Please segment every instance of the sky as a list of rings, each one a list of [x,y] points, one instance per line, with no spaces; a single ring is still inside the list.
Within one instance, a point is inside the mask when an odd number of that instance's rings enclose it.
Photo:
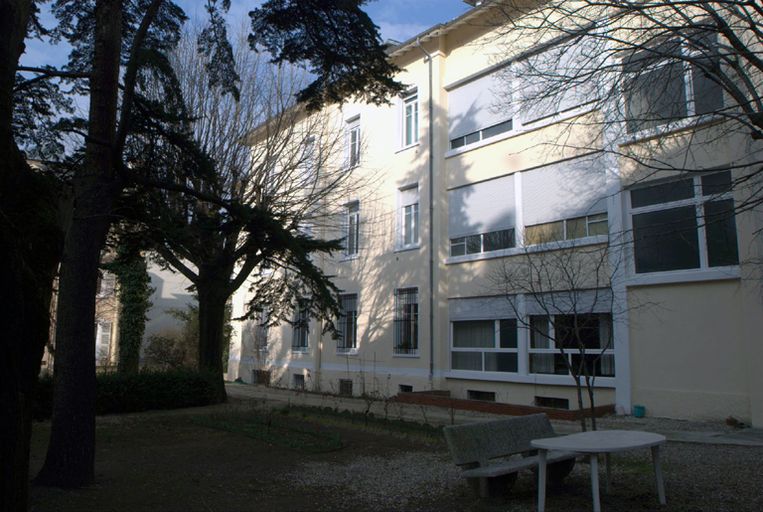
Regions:
[[[434,25],[452,20],[467,11],[470,7],[461,0],[369,0],[364,9],[379,27],[383,40],[392,39],[403,42]],[[53,47],[38,41],[27,41],[27,48],[21,63],[28,66],[57,65],[65,61],[69,49],[64,45]],[[227,16],[232,26],[245,23],[248,19],[247,13],[262,2],[258,0],[232,0],[231,10]],[[175,0],[184,9],[191,19],[201,19],[205,14],[203,8],[205,2],[201,0]],[[51,27],[54,23],[53,18],[43,10],[42,21],[44,26]]]

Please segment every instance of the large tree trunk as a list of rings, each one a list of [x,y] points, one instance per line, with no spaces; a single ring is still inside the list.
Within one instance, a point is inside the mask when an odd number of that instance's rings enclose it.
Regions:
[[[111,222],[110,215],[114,200],[119,191],[115,170],[116,162],[115,147],[119,68],[121,45],[121,22],[122,6],[120,0],[101,0],[96,3],[94,56],[90,87],[89,138],[86,149],[85,165],[74,178],[74,209],[71,224],[66,236],[61,271],[56,330],[56,357],[54,371],[54,394],[51,436],[45,463],[36,481],[42,484],[69,487],[81,486],[92,482],[94,477],[95,432],[95,300],[100,254]]]
[[[225,322],[226,304],[229,297],[228,287],[229,289],[228,277],[230,273],[220,272],[199,268],[199,281],[196,283],[199,303],[199,371],[211,374],[215,380],[215,388],[217,400],[223,403],[226,399],[223,377],[223,351],[225,340],[224,330]]]
[[[51,180],[32,172],[15,144],[11,127],[15,70],[24,47],[23,43],[32,3],[28,0],[0,0],[0,156],[0,276],[0,292],[2,296],[0,312],[0,437],[0,511],[24,511],[28,509],[29,444],[31,433],[31,409],[42,353],[49,334],[49,311],[53,279],[60,256],[61,233],[58,228],[56,188]]]

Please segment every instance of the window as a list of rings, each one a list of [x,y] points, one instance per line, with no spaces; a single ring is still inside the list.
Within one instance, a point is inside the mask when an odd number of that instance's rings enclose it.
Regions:
[[[717,41],[701,35],[684,44],[676,39],[664,39],[647,49],[631,52],[623,61],[626,129],[630,133],[652,128],[687,117],[712,113],[723,106],[723,94],[721,86],[710,77],[718,72],[720,59],[716,51]]]
[[[452,322],[451,369],[460,370],[494,372],[517,372],[518,360],[517,323],[515,319],[503,319],[499,320],[473,320]]]
[[[360,164],[361,146],[360,117],[358,116],[348,121],[346,127],[347,165],[350,169]]]
[[[591,236],[604,235],[608,235],[607,213],[601,213],[599,214],[591,215],[530,226],[525,227],[525,245],[546,243],[556,241],[577,239]]]
[[[492,402],[496,402],[496,393],[494,392],[475,390],[467,390],[467,398],[470,400],[475,400]]]
[[[108,321],[99,321],[96,326],[96,351],[95,356],[97,364],[108,364],[112,333],[112,323]]]
[[[730,170],[718,173],[701,175],[632,189],[630,193],[633,233],[635,272],[642,273],[738,265],[738,253],[736,227],[732,194],[732,179]]]
[[[337,340],[337,353],[346,353],[351,352],[357,349],[357,294],[346,294],[339,296],[340,308],[340,315],[338,324],[339,336]]]
[[[404,188],[399,190],[400,210],[400,248],[406,248],[418,246],[419,240],[419,196],[418,185]]]
[[[300,299],[295,316],[293,328],[292,351],[297,352],[307,352],[308,346],[309,322],[309,310],[305,301],[301,300]]]
[[[502,70],[497,70],[457,86],[448,91],[449,117],[449,132],[450,148],[455,149],[509,131],[513,129],[511,106],[500,104],[500,92],[506,90],[507,86],[502,75]]]
[[[455,256],[488,252],[514,247],[515,243],[514,223],[515,225],[514,176],[510,175],[454,189],[449,191],[449,221],[450,255]]]
[[[345,231],[344,235],[345,256],[349,257],[358,255],[359,249],[359,230],[360,218],[359,201],[349,203],[345,208]]]
[[[581,346],[585,352],[584,363],[591,375],[613,377],[615,373],[614,362],[614,349],[611,339],[611,315],[604,313],[590,313],[592,314],[543,315],[534,315],[529,317],[530,344],[529,351],[529,373],[569,375],[567,362],[572,366],[581,365]],[[560,349],[564,349],[564,355]]]
[[[403,98],[402,109],[402,114],[403,138],[402,142],[404,147],[410,146],[418,142],[419,136],[419,105],[417,91],[414,90]]]
[[[116,276],[108,272],[103,272],[99,280],[97,296],[102,298],[111,296],[115,293],[116,280]]]
[[[395,295],[395,333],[393,353],[397,355],[418,355],[418,293],[417,288],[406,288],[402,289],[397,289]]]
[[[268,333],[269,329],[267,325],[268,315],[267,311],[262,311],[257,314],[252,326],[254,346],[255,350],[259,352],[268,352]]]
[[[293,388],[299,390],[304,390],[305,388],[305,376],[302,374],[293,374]]]
[[[399,392],[402,393],[412,393],[413,391],[413,387],[412,385],[400,384],[399,387]]]
[[[353,396],[353,381],[348,379],[339,379],[338,384],[339,382],[339,394],[343,396]]]

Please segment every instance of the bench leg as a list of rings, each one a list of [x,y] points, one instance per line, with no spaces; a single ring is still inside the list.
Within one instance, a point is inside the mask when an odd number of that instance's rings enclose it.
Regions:
[[[592,490],[593,508],[593,512],[601,512],[599,490],[599,478],[598,471],[599,473],[598,462],[598,454],[592,453],[590,456],[591,486]]]
[[[547,473],[547,451],[543,449],[538,449],[538,456],[539,461],[538,470],[538,512],[544,512],[545,510],[546,487]]]
[[[651,447],[654,470],[657,488],[659,503],[663,505],[666,505],[666,500],[664,488],[664,484],[660,461],[660,454],[659,445]]]

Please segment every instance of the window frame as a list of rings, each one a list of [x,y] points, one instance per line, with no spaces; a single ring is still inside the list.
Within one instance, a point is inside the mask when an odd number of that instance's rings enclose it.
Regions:
[[[449,352],[450,350],[449,365],[450,371],[466,371],[486,373],[493,373],[518,375],[520,366],[519,362],[520,354],[519,329],[519,322],[514,318],[504,317],[506,318],[458,319],[449,321],[450,335]],[[455,341],[456,323],[465,323],[468,322],[493,322],[493,347],[455,347]],[[516,371],[509,371],[486,370],[487,364],[487,354],[516,354]],[[480,352],[481,366],[482,370],[468,369],[459,369],[453,368],[453,353],[475,353]],[[505,321],[513,321],[514,325],[514,329],[515,347],[501,347],[501,323]]]
[[[401,148],[404,149],[418,144],[420,137],[420,103],[418,97],[418,90],[415,88],[406,92],[401,98],[401,114],[400,118],[401,128]],[[412,120],[411,130],[409,132],[409,127],[408,120],[410,116]]]
[[[517,247],[516,234],[515,228],[510,228],[475,234],[449,238],[449,257],[457,257],[471,255],[479,255],[513,248]],[[486,236],[498,233],[504,233],[509,232],[510,243],[505,247],[501,247],[487,250],[485,240]],[[470,238],[473,244],[475,240],[479,239],[479,251],[469,251],[469,246]],[[464,252],[459,254],[454,254],[454,247],[463,246]]]
[[[733,207],[731,216],[734,221],[734,233],[736,244],[736,263],[728,265],[710,265],[707,231],[707,223],[705,219],[705,204],[724,201],[731,201],[734,205],[733,173],[729,170],[716,170],[704,173],[663,180],[656,180],[639,184],[626,190],[627,202],[627,220],[631,236],[629,255],[632,262],[630,268],[634,276],[643,277],[671,274],[685,274],[700,271],[734,269],[739,268],[739,248],[738,227],[736,223],[736,214]],[[636,228],[634,228],[634,217],[639,215],[666,211],[689,207],[694,208],[694,217],[697,240],[698,266],[660,270],[651,270],[640,272],[637,269],[636,240]],[[634,207],[632,203],[632,192],[665,184],[675,183],[690,179],[692,183],[692,197],[684,198]],[[714,175],[719,175],[728,172],[731,184],[729,190],[705,194],[703,190],[703,178]]]
[[[530,225],[524,227],[525,232],[523,237],[524,245],[527,246],[548,244],[557,242],[579,240],[595,237],[604,236],[608,236],[609,232],[609,220],[607,211],[575,217],[562,219],[538,224]],[[550,226],[561,222],[562,227],[561,234],[561,238],[544,239],[536,242],[528,242],[532,237],[528,235],[528,229],[537,228],[544,226]],[[569,223],[578,220],[584,222],[586,233],[582,236],[572,236]],[[605,233],[591,233],[591,226],[597,224],[604,223],[607,227]]]
[[[336,353],[345,355],[350,354],[357,354],[358,350],[357,341],[358,325],[359,295],[356,293],[344,293],[339,295],[340,315],[338,319],[338,323],[340,327],[347,327],[347,311],[344,306],[344,300],[354,299],[355,303],[355,308],[352,312],[352,336],[351,343],[348,345],[345,331],[342,329],[338,329],[340,336],[336,341]]]
[[[565,364],[563,373],[533,371],[532,355],[554,355],[552,367],[556,365],[555,361],[557,357],[566,357],[569,361],[580,354],[578,347],[564,348],[564,356],[562,350],[553,345],[560,342],[556,338],[557,317],[592,316],[598,317],[600,330],[602,316],[608,316],[609,346],[603,350],[599,347],[590,349],[590,353],[586,350],[586,355],[596,355],[601,362],[605,356],[611,361],[612,375],[600,374],[594,378],[616,378],[616,371],[613,324],[611,313],[583,312],[579,313],[546,315],[548,314],[528,315],[526,319],[528,332],[527,353],[527,369],[528,375],[537,376],[546,376],[551,375],[568,377],[572,376]],[[537,331],[533,325],[533,318],[546,318],[548,337],[546,337],[547,347],[533,347],[533,336]]]
[[[303,300],[299,300],[295,313],[295,318],[293,327],[291,349],[291,353],[307,353],[309,350],[309,334],[310,314],[309,309],[306,308]]]
[[[695,88],[695,62],[697,58],[703,56],[700,50],[692,47],[686,39],[676,41],[676,38],[671,38],[660,44],[675,44],[677,52],[675,57],[670,57],[667,52],[654,56],[654,62],[643,65],[632,78],[628,78],[628,72],[624,70],[628,63],[628,55],[620,59],[624,84],[628,84],[628,88],[623,88],[621,95],[621,110],[625,127],[626,138],[638,139],[656,132],[667,130],[677,126],[683,126],[687,121],[700,116],[713,116],[712,112],[697,114],[697,92]],[[640,123],[649,123],[654,125],[641,127],[632,130],[629,127],[629,123],[640,121],[630,119],[628,110],[629,92],[634,90],[631,85],[633,81],[645,75],[669,66],[680,66],[685,113],[682,117],[646,120],[641,120]],[[725,96],[723,87],[716,83],[715,87],[719,88],[721,107],[725,104]],[[651,52],[648,48],[629,50],[631,55],[641,52]],[[716,49],[719,44],[717,40],[713,44]],[[721,65],[720,59],[717,59],[716,65]],[[708,59],[713,57],[705,55]]]
[[[361,137],[360,114],[346,121],[345,131],[346,145],[345,151],[346,165],[347,170],[360,166],[362,154],[361,149]]]
[[[356,200],[347,203],[344,207],[344,239],[343,243],[344,247],[344,255],[345,259],[351,259],[357,257],[359,253],[360,221],[361,221],[360,212],[360,202]]]
[[[420,238],[421,234],[420,223],[420,191],[418,183],[398,188],[398,239],[397,246],[398,250],[406,250],[416,248],[420,246]],[[411,202],[406,205],[403,201],[403,197],[406,191],[412,190],[415,189],[415,202]],[[409,231],[407,221],[410,217],[412,221],[411,226]],[[411,236],[411,240],[407,241],[407,235],[410,230]],[[410,210],[411,214],[407,215]]]
[[[395,292],[393,356],[398,357],[418,357],[419,353],[419,331],[418,318],[419,314],[418,287],[407,287],[405,288],[397,288]],[[409,299],[412,295],[413,300]]]

